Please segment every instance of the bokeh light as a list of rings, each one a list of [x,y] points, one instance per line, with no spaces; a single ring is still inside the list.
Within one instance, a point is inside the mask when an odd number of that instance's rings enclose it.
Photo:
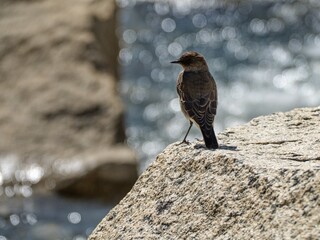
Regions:
[[[163,30],[163,31],[168,32],[173,32],[175,30],[176,26],[176,25],[175,21],[171,18],[165,18],[163,21],[162,19],[161,26]]]
[[[217,83],[219,91],[219,103],[215,126],[218,132],[228,127],[247,122],[254,117],[278,111],[285,111],[297,107],[320,105],[320,69],[320,5],[315,1],[272,2],[268,1],[223,2],[211,1],[189,1],[155,2],[138,2],[120,1],[122,26],[118,29],[122,34],[122,42],[119,60],[122,65],[122,93],[127,105],[127,128],[128,143],[138,151],[142,160],[141,169],[145,168],[166,145],[181,140],[188,126],[188,122],[180,111],[175,86],[177,75],[182,69],[178,66],[169,64],[187,50],[195,50],[205,55],[210,69]],[[190,139],[201,136],[198,130],[194,128],[191,132]],[[143,84],[138,83],[143,79]]]
[[[72,212],[68,214],[68,218],[69,222],[73,224],[77,224],[80,223],[81,219],[81,217],[80,213],[76,212]]]

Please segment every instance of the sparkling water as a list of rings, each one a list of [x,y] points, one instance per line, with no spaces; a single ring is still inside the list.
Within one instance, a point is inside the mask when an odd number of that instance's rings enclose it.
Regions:
[[[261,1],[194,1],[140,2],[120,0],[121,14],[120,18],[121,22],[118,32],[122,48],[118,57],[123,69],[121,91],[127,105],[127,134],[129,144],[137,150],[142,160],[141,169],[143,169],[170,143],[182,140],[189,124],[180,111],[175,85],[176,79],[181,67],[169,63],[188,50],[194,50],[203,54],[207,60],[211,72],[217,82],[218,90],[218,109],[215,124],[215,128],[218,133],[228,127],[244,123],[257,116],[279,111],[286,111],[296,107],[315,106],[320,105],[320,1],[287,1],[283,2]],[[201,138],[200,131],[194,127],[188,137],[192,141],[196,137]]]

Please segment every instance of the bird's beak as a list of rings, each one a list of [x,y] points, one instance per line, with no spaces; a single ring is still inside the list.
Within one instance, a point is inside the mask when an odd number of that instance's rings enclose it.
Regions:
[[[179,64],[181,62],[178,60],[174,61],[169,62],[172,63]]]

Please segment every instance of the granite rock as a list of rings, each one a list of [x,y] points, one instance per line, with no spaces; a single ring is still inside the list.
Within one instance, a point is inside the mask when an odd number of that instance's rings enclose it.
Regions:
[[[203,142],[193,142],[188,145],[175,143],[170,145],[159,155],[155,161],[140,177],[133,188],[121,202],[113,209],[108,214],[96,228],[88,239],[92,240],[113,239],[320,239],[320,107],[297,109],[283,113],[277,113],[256,118],[244,125],[231,128],[218,135],[221,147],[214,151],[205,149]]]

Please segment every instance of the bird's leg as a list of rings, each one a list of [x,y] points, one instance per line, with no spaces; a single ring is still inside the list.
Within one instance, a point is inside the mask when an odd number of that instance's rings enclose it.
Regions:
[[[190,120],[190,125],[185,136],[183,140],[180,144],[184,143],[189,144],[189,143],[186,139],[193,124],[192,120],[191,122]]]

